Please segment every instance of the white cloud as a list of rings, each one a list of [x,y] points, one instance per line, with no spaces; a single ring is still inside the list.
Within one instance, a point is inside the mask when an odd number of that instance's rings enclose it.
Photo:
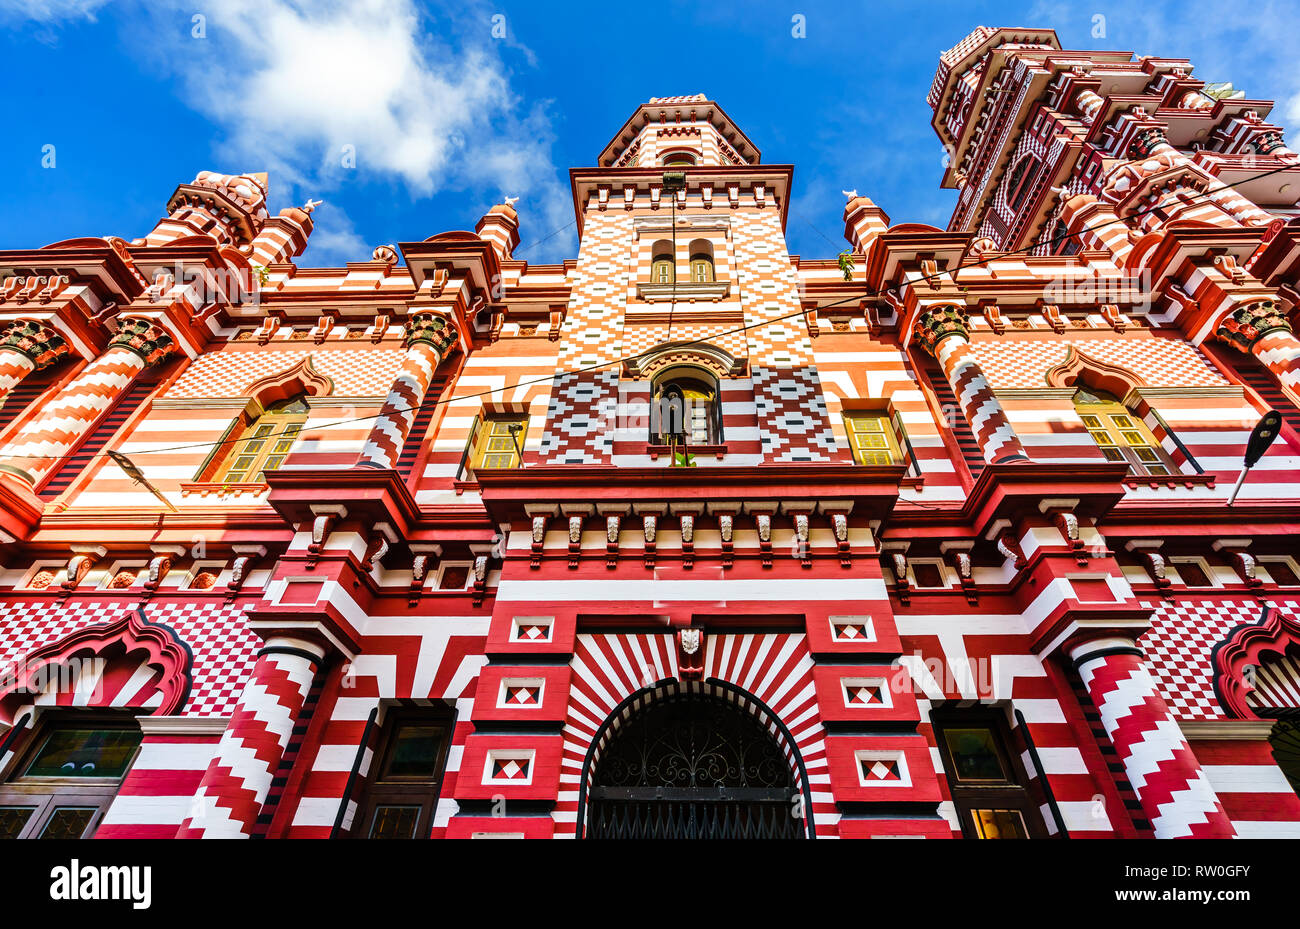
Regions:
[[[543,103],[527,110],[511,87],[509,71],[489,41],[486,13],[481,37],[455,36],[450,19],[428,20],[407,0],[327,0],[306,5],[288,0],[211,0],[201,5],[203,38],[185,34],[158,47],[159,62],[184,80],[188,102],[226,130],[225,156],[241,170],[269,170],[273,198],[325,196],[308,257],[340,260],[340,250],[362,242],[345,216],[333,223],[327,213],[347,201],[349,185],[394,183],[415,197],[428,197],[446,189],[480,192],[484,209],[504,195],[522,195],[520,208],[533,230],[554,228],[569,220],[569,197],[551,160],[551,130]],[[172,2],[165,29],[151,28],[150,42],[176,33],[175,16],[191,17],[191,7]],[[547,252],[571,248],[572,237],[557,237]],[[476,14],[462,5],[455,14],[462,23]],[[369,248],[361,248],[352,260],[368,257]],[[316,241],[323,233],[332,245]]]
[[[0,20],[27,20],[47,24],[63,21],[84,19],[93,21],[98,10],[107,4],[110,0],[0,0]]]
[[[313,229],[309,242],[310,264],[318,266],[340,266],[348,261],[368,260],[375,245],[388,243],[369,243],[357,232],[351,219],[341,207],[327,203],[313,211]]]

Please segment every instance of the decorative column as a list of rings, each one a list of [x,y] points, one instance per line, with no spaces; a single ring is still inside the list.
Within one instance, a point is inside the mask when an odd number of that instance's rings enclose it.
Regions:
[[[272,638],[260,652],[236,709],[201,780],[189,814],[177,833],[178,838],[250,838],[324,654],[322,647],[299,639]]]
[[[0,454],[0,469],[16,475],[34,488],[80,440],[144,369],[161,361],[173,350],[172,339],[166,331],[146,319],[122,318],[106,352],[89,365],[45,406],[40,416],[27,423]]]
[[[1213,203],[1239,224],[1249,226],[1266,226],[1276,218],[1258,206],[1233,188],[1219,183],[1194,164],[1184,153],[1169,143],[1161,126],[1150,126],[1137,133],[1130,147],[1131,153],[1138,159],[1148,159],[1142,165],[1142,172],[1148,175],[1166,170],[1170,167],[1186,168],[1196,173],[1205,183],[1205,189],[1189,188],[1196,199],[1203,198]],[[1150,160],[1156,163],[1149,169]]]
[[[20,320],[10,324],[0,336],[0,403],[15,386],[32,371],[42,369],[49,366],[68,353],[68,349],[62,337],[53,330],[36,321]]]
[[[1097,114],[1102,108],[1104,104],[1104,99],[1090,89],[1082,88],[1075,97],[1075,108],[1084,121],[1090,125],[1094,122]]]
[[[512,203],[519,198],[506,198],[504,203],[495,205],[481,218],[475,229],[477,235],[489,242],[502,260],[510,260],[513,256],[513,249],[519,245],[520,240],[518,215]]]
[[[1001,463],[1030,459],[971,352],[965,310],[958,305],[943,305],[922,310],[914,325],[914,333],[926,349],[937,359],[988,462]]]
[[[1300,342],[1293,333],[1288,319],[1270,299],[1249,305],[1236,308],[1223,318],[1216,329],[1216,337],[1242,351],[1253,355],[1276,375],[1279,381],[1296,401],[1300,403]]]
[[[455,327],[441,316],[430,312],[418,312],[407,320],[405,336],[406,352],[403,363],[368,437],[358,462],[359,466],[390,469],[394,468],[435,371],[457,338]]]
[[[1090,641],[1071,650],[1071,656],[1116,750],[1143,809],[1154,828],[1156,838],[1233,838],[1235,830],[1147,669],[1142,652],[1131,639],[1117,637]]]

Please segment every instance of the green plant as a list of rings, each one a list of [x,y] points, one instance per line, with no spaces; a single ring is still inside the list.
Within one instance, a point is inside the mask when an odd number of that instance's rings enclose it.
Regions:
[[[855,266],[851,251],[847,249],[838,254],[837,262],[845,281],[851,281]]]

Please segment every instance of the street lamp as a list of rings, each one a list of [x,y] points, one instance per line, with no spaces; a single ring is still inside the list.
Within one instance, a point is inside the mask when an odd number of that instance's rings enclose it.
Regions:
[[[1244,458],[1244,467],[1234,487],[1226,505],[1232,506],[1250,470],[1261,458],[1277,436],[1282,420],[1281,414],[1275,410],[1270,410],[1260,420],[1255,427],[1248,441]]]

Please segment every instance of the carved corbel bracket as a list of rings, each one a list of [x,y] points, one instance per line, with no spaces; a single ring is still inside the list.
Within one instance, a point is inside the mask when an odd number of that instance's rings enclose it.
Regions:
[[[1016,535],[1007,527],[999,533],[996,540],[996,546],[1003,556],[1012,559],[1014,568],[1018,571],[1026,566],[1027,561]]]
[[[186,553],[185,546],[152,546],[153,555],[147,567],[146,579],[143,589],[142,600],[148,600],[157,591],[163,579],[177,560]]]
[[[683,568],[687,570],[693,569],[694,557],[695,514],[681,514],[680,519],[680,524],[682,540],[682,552]]]
[[[1084,543],[1081,538],[1078,518],[1074,513],[1059,511],[1053,514],[1053,522],[1064,538],[1077,563],[1081,567],[1086,567],[1089,559]]]
[[[531,526],[530,569],[535,570],[540,568],[544,547],[544,542],[547,525],[548,517],[544,515],[534,515],[531,520]]]
[[[705,630],[697,625],[677,630],[676,636],[679,678],[684,681],[702,680],[704,675],[704,657],[706,653]]]
[[[832,528],[842,568],[851,568],[851,548],[848,533],[848,522],[846,513],[831,513]]]
[[[606,515],[606,567],[611,570],[617,568],[621,528],[621,515]]]
[[[236,545],[232,547],[235,555],[232,565],[230,578],[227,589],[227,602],[232,602],[238,592],[243,586],[247,578],[249,568],[257,561],[266,556],[267,550],[263,545]]]
[[[642,515],[644,543],[644,566],[648,569],[654,567],[657,555],[657,542],[658,514],[648,513]]]
[[[902,551],[896,551],[889,554],[890,562],[895,579],[895,591],[901,604],[908,605],[910,601],[910,582],[908,576],[908,567],[906,553]]]
[[[940,550],[949,565],[956,571],[961,589],[970,604],[975,606],[978,602],[978,589],[973,579],[973,564],[969,551],[974,542],[965,541],[941,542]]]
[[[771,513],[759,513],[754,516],[758,535],[763,568],[771,568],[773,564]]]
[[[104,546],[74,546],[72,555],[67,563],[66,572],[66,577],[62,585],[59,600],[65,600],[74,591],[89,570],[108,553]]]
[[[324,544],[338,519],[346,516],[347,512],[345,508],[340,505],[318,506],[313,505],[312,510],[314,515],[312,520],[311,539],[307,547],[306,566],[309,570],[313,568],[321,556]]]
[[[579,515],[569,515],[568,520],[568,567],[575,570],[578,566],[581,553],[581,539],[583,528],[583,517]]]
[[[476,552],[472,568],[472,601],[475,606],[480,606],[485,598],[487,589],[486,582],[488,570],[489,552]]]
[[[391,544],[398,540],[398,536],[390,524],[386,522],[375,523],[374,529],[367,544],[366,552],[362,561],[362,569],[369,572],[377,565],[382,566],[382,561],[390,549]]]
[[[720,513],[718,517],[721,542],[721,562],[724,569],[730,569],[734,563],[734,513]]]

